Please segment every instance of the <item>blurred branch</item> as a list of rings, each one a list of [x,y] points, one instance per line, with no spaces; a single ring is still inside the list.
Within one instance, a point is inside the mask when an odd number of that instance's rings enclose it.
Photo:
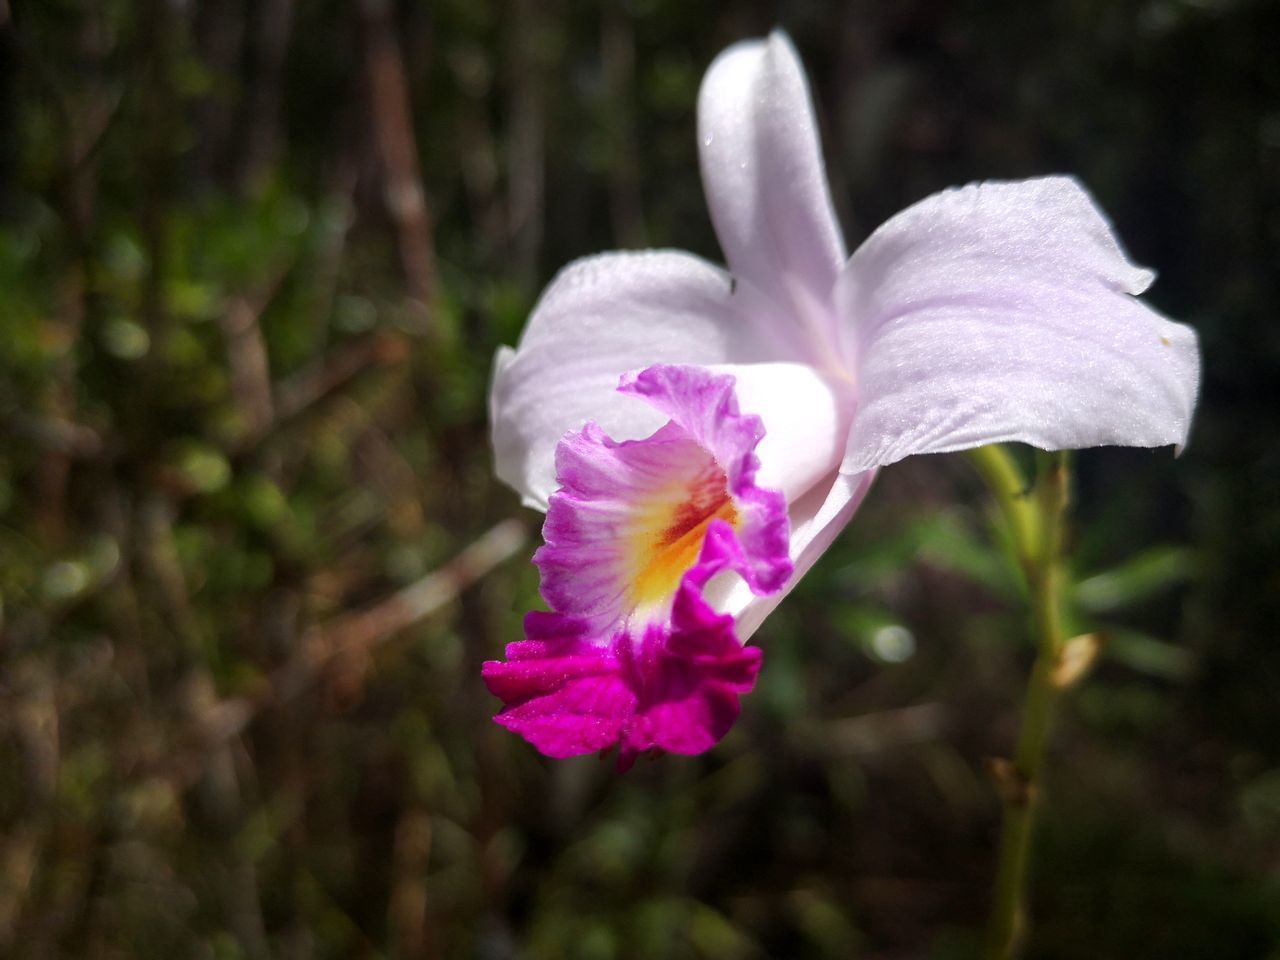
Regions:
[[[513,247],[516,274],[527,284],[535,274],[543,240],[543,201],[545,170],[545,103],[544,86],[535,47],[538,36],[540,3],[536,0],[515,0],[509,7],[510,41],[512,45],[510,87],[511,92],[509,142],[509,187],[508,230]]]
[[[19,662],[6,664],[5,685],[0,690],[0,732],[11,733],[21,755],[21,810],[26,815],[0,835],[0,949],[7,953],[19,936],[21,919],[31,892],[31,885],[49,829],[49,813],[56,796],[62,765],[62,743],[54,667],[48,658],[29,657]]]
[[[297,655],[274,675],[272,687],[277,699],[286,700],[294,696],[309,683],[324,665],[338,655],[361,654],[451,602],[461,591],[520,550],[528,538],[524,523],[512,518],[500,522],[464,550],[446,566],[368,608],[339,618],[330,624],[310,629],[304,634]]]
[[[392,855],[392,886],[388,917],[397,951],[396,955],[407,960],[433,955],[429,936],[427,875],[432,833],[432,819],[425,810],[412,807],[405,811],[396,826]]]
[[[356,436],[353,447],[364,482],[379,493],[384,502],[384,515],[399,537],[416,538],[424,535],[427,523],[422,504],[417,494],[419,476],[390,438],[378,413],[348,400],[341,405]]]
[[[118,87],[108,81],[102,68],[115,48],[109,31],[103,29],[103,16],[91,10],[70,37],[81,68],[69,74],[51,67],[49,51],[33,45],[25,31],[10,28],[5,7],[6,45],[46,94],[44,108],[58,126],[57,158],[51,183],[55,206],[74,253],[74,266],[68,265],[59,308],[50,315],[48,326],[65,345],[78,343],[85,328],[93,323],[96,280],[91,247],[99,181],[97,151],[119,114],[122,100]],[[35,481],[42,492],[36,512],[39,530],[50,544],[57,544],[66,536],[68,492],[72,457],[92,456],[102,444],[97,437],[71,425],[76,418],[78,361],[73,350],[67,349],[54,361],[38,404],[45,414],[26,419],[29,434],[44,450]]]
[[[248,120],[240,178],[242,185],[250,188],[270,177],[276,158],[280,123],[279,112],[285,59],[291,33],[293,6],[292,0],[262,0],[255,5],[259,18],[252,35],[257,42],[257,67],[256,80],[249,93]]]
[[[436,263],[425,193],[419,172],[418,153],[414,136],[408,84],[402,56],[395,33],[389,0],[361,0],[360,10],[364,25],[365,53],[373,127],[385,181],[385,200],[388,213],[396,227],[398,250],[411,297],[427,308],[430,332],[440,334],[438,319],[430,310],[435,295]]]
[[[180,19],[184,11],[168,0],[150,0],[142,6],[142,48],[145,56],[142,74],[141,108],[145,121],[139,172],[147,184],[140,210],[141,232],[149,264],[143,280],[141,314],[153,342],[142,370],[146,387],[142,402],[149,402],[160,389],[172,320],[163,295],[171,272],[173,251],[170,239],[172,208],[179,180],[179,169],[173,144],[179,140],[178,131],[182,122],[179,89],[176,79],[180,56]]]
[[[56,69],[46,51],[33,48],[23,32],[14,29],[12,33],[14,51],[21,60],[21,65],[43,90],[54,109],[50,112],[64,133],[63,166],[54,179],[63,183],[68,191],[75,192],[83,169],[96,155],[107,133],[120,114],[124,99],[122,87],[110,87],[94,69],[95,82],[85,84],[83,92],[70,92],[64,89],[66,74]],[[96,68],[112,53],[105,42],[110,32],[102,29],[100,22],[88,17],[78,38],[80,55],[86,63]],[[8,4],[0,0],[0,29],[11,28]],[[81,225],[87,228],[90,210],[86,208],[76,212],[82,217]]]
[[[219,320],[227,345],[231,397],[242,421],[246,442],[258,437],[269,429],[275,418],[268,355],[260,324],[261,314],[285,274],[283,270],[270,285],[265,293],[252,298],[241,296],[233,298]]]
[[[263,691],[255,697],[212,701],[200,712],[164,764],[179,781],[190,782],[198,775],[205,761],[219,745],[240,735],[266,707],[285,703],[305,691],[337,657],[368,657],[374,648],[415,623],[445,607],[463,591],[524,548],[529,534],[523,522],[510,517],[494,526],[443,567],[372,606],[305,631],[293,657],[271,675]]]
[[[235,120],[239,103],[225,91],[228,79],[236,75],[241,59],[245,33],[245,11],[242,5],[229,3],[205,3],[198,6],[193,31],[200,63],[223,89],[216,95],[203,97],[193,112],[197,137],[192,158],[196,179],[214,183],[224,174],[230,161],[227,155],[231,144],[240,145],[240,138],[234,135]]]
[[[71,677],[60,674],[58,657],[34,657],[6,665],[5,684],[14,693],[12,720],[25,759],[25,817],[18,819],[19,827],[0,844],[0,868],[8,875],[1,881],[0,902],[8,924],[0,920],[0,950],[6,958],[10,947],[20,951],[35,942],[48,946],[69,931],[86,931],[91,927],[95,900],[109,857],[114,835],[107,817],[88,816],[81,823],[93,839],[81,849],[76,875],[54,889],[41,882],[50,861],[57,859],[66,808],[65,791],[77,763],[71,708],[84,691],[77,689]],[[48,947],[28,955],[54,955]],[[21,886],[21,872],[26,871],[29,882]]]
[[[315,364],[305,368],[279,384],[273,397],[277,424],[294,418],[344,385],[370,366],[386,366],[401,362],[408,355],[408,345],[404,338],[396,334],[378,333],[354,340],[335,350]]]
[[[104,444],[99,434],[90,427],[61,418],[41,416],[17,411],[5,411],[0,414],[0,430],[9,436],[24,438],[42,449],[73,458],[91,458],[101,453]]]
[[[44,824],[33,817],[27,817],[8,829],[5,836],[0,839],[0,947],[7,955],[14,947],[37,867],[40,861],[45,830]]]
[[[639,157],[634,106],[638,101],[635,89],[635,44],[632,14],[624,6],[607,4],[602,11],[602,57],[610,118],[614,129],[610,167],[610,213],[615,238],[625,247],[645,246],[646,231],[640,187]]]
[[[270,954],[259,890],[260,886],[256,866],[237,836],[244,828],[247,814],[241,777],[236,767],[233,738],[227,738],[211,747],[203,758],[197,792],[210,826],[220,840],[215,856],[209,866],[211,879],[216,877],[228,926],[235,934],[238,947],[248,960],[265,960]],[[184,690],[184,707],[188,716],[198,718],[219,704],[213,681],[207,669],[198,668]]]
[[[198,649],[201,644],[201,630],[197,615],[191,603],[191,596],[173,532],[177,511],[174,501],[169,496],[155,495],[141,502],[136,520],[137,525],[139,558],[155,592],[159,608],[165,616],[167,627],[189,652]]]
[[[451,61],[455,82],[466,99],[464,108],[458,111],[456,136],[461,176],[471,208],[471,218],[476,225],[475,233],[485,257],[490,257],[501,248],[505,227],[505,219],[499,191],[500,172],[497,149],[486,106],[490,83],[490,65],[480,52],[467,56],[455,53]]]
[[[26,425],[42,443],[42,453],[35,480],[41,493],[35,512],[38,526],[49,544],[58,544],[64,540],[68,531],[68,498],[73,458],[78,452],[93,446],[93,440],[75,426],[77,398],[76,382],[77,366],[74,350],[67,349],[51,364],[42,402],[46,413],[19,415],[19,425]],[[65,343],[73,345],[80,337],[85,326],[89,271],[82,265],[81,270],[70,270],[59,308],[50,318],[50,326]]]

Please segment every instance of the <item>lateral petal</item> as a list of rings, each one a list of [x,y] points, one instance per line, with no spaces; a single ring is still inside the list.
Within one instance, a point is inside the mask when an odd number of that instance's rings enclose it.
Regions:
[[[1195,332],[1159,315],[1133,296],[1148,287],[1153,274],[1128,262],[1102,213],[1073,178],[1053,177],[1026,181],[970,185],[931,196],[884,223],[854,254],[837,285],[837,308],[857,332],[858,406],[842,470],[853,474],[918,453],[955,451],[997,441],[1020,441],[1051,450],[1110,444],[1152,447],[1186,442],[1198,388],[1199,356]]]
[[[554,451],[560,437],[591,419],[615,440],[636,439],[649,435],[666,419],[655,409],[616,392],[621,374],[659,363],[702,365],[751,361],[768,357],[751,316],[730,300],[730,279],[723,271],[694,256],[674,251],[605,254],[577,261],[564,269],[544,292],[515,350],[504,348],[497,354],[490,400],[490,418],[497,476],[519,492],[526,504],[545,511],[550,494],[556,489]]]

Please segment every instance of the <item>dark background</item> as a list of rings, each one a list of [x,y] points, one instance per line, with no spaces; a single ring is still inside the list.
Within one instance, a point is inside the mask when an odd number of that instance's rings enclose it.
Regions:
[[[1280,444],[1275,399],[1280,357],[1280,4],[1258,0],[709,3],[688,1],[348,3],[335,0],[0,0],[0,956],[44,957],[959,958],[974,956],[988,903],[999,809],[982,761],[1010,752],[1030,651],[1017,581],[991,540],[986,496],[963,457],[922,457],[885,470],[849,531],[758,635],[767,665],[735,731],[710,755],[643,762],[623,778],[595,758],[550,763],[493,724],[478,665],[520,634],[520,615],[537,601],[531,554],[539,521],[491,478],[484,401],[494,347],[514,341],[540,289],[565,261],[612,247],[677,246],[719,260],[697,174],[693,110],[700,75],[723,46],[781,25],[790,31],[812,79],[836,201],[851,247],[891,213],[941,187],[976,179],[1072,172],[1095,194],[1135,259],[1160,272],[1149,301],[1200,331],[1205,364],[1199,413],[1188,452],[1105,450],[1080,453],[1071,541],[1073,623],[1108,633],[1106,656],[1058,717],[1035,858],[1031,958],[1280,958]]]

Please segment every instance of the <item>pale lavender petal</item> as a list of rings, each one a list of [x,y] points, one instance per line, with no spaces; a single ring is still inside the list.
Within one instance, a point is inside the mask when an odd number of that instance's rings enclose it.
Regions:
[[[709,369],[734,377],[734,392],[741,408],[758,414],[764,422],[766,434],[755,450],[761,464],[757,484],[783,492],[788,502],[799,500],[841,463],[856,402],[852,380],[827,376],[812,367],[793,363],[765,363],[740,365],[717,365]]]
[[[1074,179],[1055,177],[1020,182],[973,185],[931,196],[888,221],[854,254],[841,278],[837,298],[843,317],[858,332],[858,406],[843,469],[852,474],[917,453],[954,451],[997,441],[1020,441],[1051,450],[1103,445],[1162,446],[1186,442],[1198,388],[1199,358],[1195,332],[1156,313],[1134,297],[1148,286],[1153,275],[1127,261],[1102,214]]]
[[[840,351],[840,331],[831,321],[830,295],[846,254],[832,206],[811,99],[801,64],[787,35],[776,32],[766,40],[737,43],[718,56],[704,78],[698,99],[698,135],[704,186],[716,231],[733,275],[748,287],[760,291],[778,307],[773,319],[792,340],[805,343],[810,360],[822,366],[828,356]]]
[[[648,436],[664,419],[660,412],[616,392],[620,374],[657,363],[711,364],[753,362],[770,356],[751,313],[744,315],[740,301],[730,302],[730,279],[723,271],[691,255],[668,251],[606,254],[576,262],[563,270],[542,296],[515,350],[501,349],[496,360],[489,406],[497,475],[519,492],[527,504],[544,510],[555,485],[554,450],[561,437],[592,418],[616,440]]]
[[[816,484],[809,494],[789,506],[789,516],[791,527],[790,554],[795,569],[782,590],[768,595],[755,595],[740,581],[723,579],[706,590],[708,601],[717,609],[735,616],[739,639],[744,642],[751,637],[771,612],[776,608],[833,542],[856,513],[872,484],[876,470],[848,476],[834,471],[821,483]]]

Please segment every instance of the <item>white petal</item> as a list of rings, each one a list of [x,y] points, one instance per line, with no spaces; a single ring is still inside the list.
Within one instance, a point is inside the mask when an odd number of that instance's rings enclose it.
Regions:
[[[1157,446],[1186,442],[1200,375],[1195,332],[1156,313],[1132,296],[1148,286],[1153,275],[1127,261],[1102,214],[1075,180],[1059,177],[1019,182],[973,185],[931,196],[888,221],[854,254],[838,284],[837,306],[857,331],[859,404],[843,469],[851,474],[916,453],[953,451],[999,441],[1021,441],[1050,450],[1107,444]]]
[[[768,40],[739,43],[723,52],[712,64],[702,83],[698,104],[699,145],[704,184],[713,221],[732,274],[769,297],[778,308],[775,320],[808,342],[810,358],[820,363],[822,354],[839,351],[838,332],[831,319],[830,295],[846,255],[832,206],[809,92],[799,59],[785,34],[775,32]]]
[[[518,491],[527,505],[545,510],[548,496],[555,490],[554,449],[564,433],[594,419],[615,440],[646,437],[666,420],[650,406],[616,392],[621,374],[657,363],[701,365],[749,362],[766,358],[769,353],[736,299],[730,303],[730,278],[721,270],[691,255],[669,251],[606,254],[578,261],[563,270],[543,294],[515,350],[498,351],[489,403],[497,476]]]
[[[853,400],[850,383],[831,378],[804,364],[786,363],[757,364],[716,366],[714,370],[735,376],[735,394],[741,413],[759,415],[767,431],[755,450],[761,466],[755,480],[757,486],[781,491],[789,504],[800,499],[820,480],[829,476],[841,463],[853,410]]]
[[[875,470],[855,475],[833,473],[822,483],[815,485],[808,495],[790,506],[789,513],[792,528],[790,550],[795,570],[784,589],[777,594],[760,597],[753,595],[740,578],[727,579],[721,584],[711,583],[705,595],[715,608],[736,615],[738,637],[744,643],[827,549],[852,518],[870,488],[876,474]],[[718,593],[713,593],[711,587],[720,587]]]

